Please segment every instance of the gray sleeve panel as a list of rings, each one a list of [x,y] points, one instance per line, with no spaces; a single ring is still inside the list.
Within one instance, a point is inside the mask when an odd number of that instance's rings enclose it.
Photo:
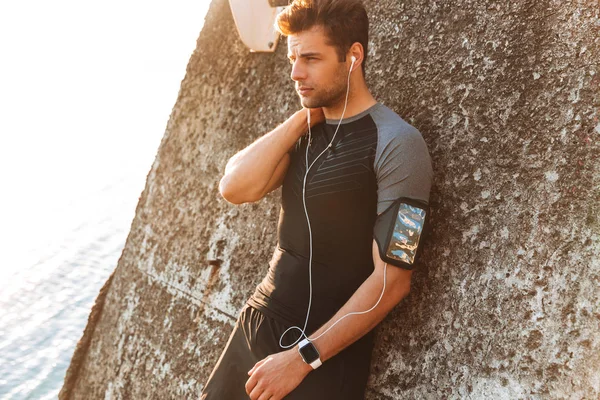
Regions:
[[[397,114],[386,106],[382,105],[374,110],[371,115],[378,129],[378,141],[374,163],[374,170],[376,175],[378,188],[377,215],[386,210],[398,197],[406,197],[421,200],[429,203],[429,198],[433,177],[432,165],[427,146],[420,132],[414,127],[405,121]]]

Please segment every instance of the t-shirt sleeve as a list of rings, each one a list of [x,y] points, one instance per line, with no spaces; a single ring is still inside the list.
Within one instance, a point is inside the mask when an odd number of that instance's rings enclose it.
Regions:
[[[403,120],[399,118],[378,125],[378,143],[375,157],[374,166],[377,182],[377,214],[383,213],[397,198],[404,197],[425,201],[428,205],[433,176],[432,164],[426,143],[418,130]]]

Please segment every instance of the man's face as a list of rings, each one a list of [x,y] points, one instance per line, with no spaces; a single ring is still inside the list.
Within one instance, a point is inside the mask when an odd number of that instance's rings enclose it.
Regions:
[[[346,63],[338,61],[338,57],[334,47],[326,44],[326,37],[323,30],[319,25],[310,29],[288,37],[288,57],[292,66],[291,79],[295,81],[295,88],[299,95],[303,107],[309,108],[324,107],[332,107],[345,100],[348,69]]]

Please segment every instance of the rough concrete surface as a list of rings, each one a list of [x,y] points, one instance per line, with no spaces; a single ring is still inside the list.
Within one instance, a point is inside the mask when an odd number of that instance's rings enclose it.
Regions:
[[[372,22],[367,76],[374,96],[422,131],[433,159],[435,182],[431,199],[433,232],[425,246],[422,268],[414,273],[412,291],[379,326],[367,399],[596,399],[600,397],[600,162],[600,22],[598,1],[407,1],[365,1]],[[213,0],[139,203],[123,253],[114,272],[98,296],[87,327],[76,349],[59,398],[63,399],[144,399],[197,398],[232,328],[237,313],[266,272],[276,239],[280,189],[257,203],[234,206],[221,199],[217,185],[230,156],[276,126],[300,107],[290,79],[284,39],[273,54],[250,53],[238,38],[227,0]]]

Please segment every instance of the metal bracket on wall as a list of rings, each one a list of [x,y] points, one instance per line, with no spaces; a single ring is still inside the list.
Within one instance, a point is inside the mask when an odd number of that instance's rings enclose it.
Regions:
[[[277,14],[281,12],[288,3],[287,1],[279,0],[229,0],[230,5],[236,26],[242,42],[249,48],[251,52],[274,52],[276,48],[279,38],[279,33],[274,29],[274,24]]]

